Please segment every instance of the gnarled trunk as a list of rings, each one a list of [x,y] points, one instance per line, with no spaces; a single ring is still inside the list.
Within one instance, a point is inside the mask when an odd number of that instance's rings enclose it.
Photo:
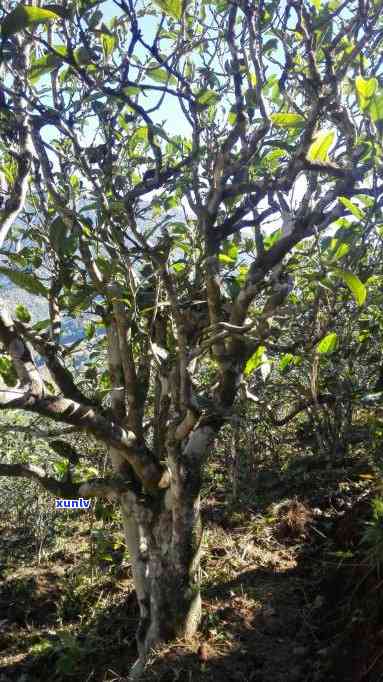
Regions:
[[[210,426],[203,426],[196,429],[182,445],[168,440],[167,445],[169,463],[172,474],[171,487],[157,497],[127,492],[120,497],[126,541],[132,565],[132,569],[140,613],[140,620],[137,632],[138,659],[131,672],[131,679],[138,679],[143,671],[151,650],[163,642],[180,637],[191,638],[195,633],[201,620],[200,562],[202,531],[200,512],[200,493],[202,477],[202,468],[209,447],[215,436],[215,429]],[[114,451],[112,457],[115,468],[121,466],[118,453]]]

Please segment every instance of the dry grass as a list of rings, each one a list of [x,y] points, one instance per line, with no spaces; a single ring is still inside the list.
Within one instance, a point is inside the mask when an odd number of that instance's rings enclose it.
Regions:
[[[154,652],[146,680],[212,682],[217,680],[241,682],[315,682],[326,679],[327,658],[318,653],[323,648],[318,621],[325,599],[319,589],[324,554],[333,551],[331,524],[343,516],[342,500],[354,499],[368,484],[350,480],[351,472],[319,471],[308,478],[300,469],[295,479],[290,473],[277,493],[273,490],[261,497],[255,497],[249,479],[248,490],[238,504],[231,503],[220,482],[214,495],[210,492],[204,504],[204,548],[201,566],[203,609],[203,620],[198,635],[190,642],[178,640]],[[69,524],[55,547],[51,547],[39,565],[23,546],[24,559],[8,557],[8,574],[0,590],[0,652],[0,671],[5,675],[4,682],[36,682],[46,677],[55,682],[68,680],[96,682],[124,682],[136,654],[134,637],[137,620],[137,610],[129,566],[99,561],[89,570],[91,548],[89,521],[82,517],[81,522]],[[1,541],[3,551],[7,553],[7,537],[5,533]]]

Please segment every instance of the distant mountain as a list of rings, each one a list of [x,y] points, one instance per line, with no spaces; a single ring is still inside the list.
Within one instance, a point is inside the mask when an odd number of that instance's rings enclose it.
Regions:
[[[32,295],[18,287],[12,284],[6,287],[0,282],[0,306],[5,305],[11,314],[14,313],[16,305],[21,304],[27,308],[32,318],[32,324],[49,318],[48,304],[46,300],[37,296]],[[66,318],[63,322],[63,328],[62,343],[67,344],[72,343],[83,336],[83,332],[81,318],[76,319],[70,318]]]
[[[9,310],[12,315],[16,305],[21,304],[27,308],[32,318],[32,324],[49,318],[49,310],[47,301],[41,296],[33,295],[22,289],[12,282],[4,275],[0,273],[0,306],[5,305]],[[79,319],[66,318],[63,323],[63,329],[62,342],[66,344],[72,343],[83,335],[81,316]],[[174,209],[168,213],[169,222],[184,222],[184,215],[181,209]],[[142,220],[139,220],[139,224],[142,224]],[[6,265],[3,261],[0,265]],[[28,245],[27,240],[24,245]]]

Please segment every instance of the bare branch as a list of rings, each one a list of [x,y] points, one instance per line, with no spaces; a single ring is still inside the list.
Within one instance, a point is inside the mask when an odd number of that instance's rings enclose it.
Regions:
[[[68,435],[70,435],[77,432],[79,430],[75,427],[64,428],[56,430],[48,431],[31,426],[23,426],[15,424],[10,423],[5,426],[0,426],[0,433],[24,433],[32,437],[41,439],[45,440],[49,440]]]
[[[26,115],[24,123],[19,126],[19,132],[21,139],[21,152],[17,158],[18,172],[10,197],[7,201],[2,215],[0,221],[0,249],[6,239],[11,228],[24,208],[27,196],[28,187],[33,155],[33,149],[31,136],[29,127],[30,125]]]
[[[27,339],[39,354],[43,357],[52,376],[58,387],[66,397],[85,404],[95,405],[95,401],[87,397],[76,384],[71,373],[65,366],[59,355],[62,350],[57,344],[57,340],[52,341],[33,331],[29,326],[18,321],[14,321],[15,330],[23,338]]]
[[[88,498],[101,497],[112,498],[117,497],[126,492],[133,489],[132,482],[121,478],[97,478],[75,483],[64,481],[60,481],[48,475],[43,468],[32,464],[18,463],[8,464],[0,462],[0,476],[11,477],[20,477],[29,479],[36,482],[43,488],[53,495],[65,499],[75,499],[81,497]]]
[[[0,409],[19,407],[32,412],[88,430],[96,437],[120,450],[144,485],[149,488],[166,487],[169,481],[167,471],[155,461],[153,455],[144,443],[140,444],[135,434],[130,431],[126,431],[120,426],[94,411],[90,406],[58,396],[47,395],[42,381],[33,362],[30,352],[24,341],[15,328],[11,319],[3,313],[0,316],[0,338],[11,356],[23,388],[9,389],[5,392],[6,399],[1,400],[0,393]]]

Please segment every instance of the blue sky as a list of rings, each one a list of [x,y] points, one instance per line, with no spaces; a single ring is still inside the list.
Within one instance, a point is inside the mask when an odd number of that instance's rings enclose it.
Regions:
[[[175,97],[166,97],[159,111],[154,112],[152,116],[154,123],[160,124],[166,121],[165,128],[169,134],[175,134],[190,135],[190,126],[188,125]],[[147,42],[151,42],[156,27],[157,27],[159,17],[151,16],[147,16],[140,19],[140,27],[143,33],[143,37]],[[110,20],[113,16],[117,16],[122,13],[113,0],[107,0],[100,8],[104,12],[105,20]],[[149,102],[154,104],[157,98],[153,98],[149,96],[145,100],[146,105]]]

